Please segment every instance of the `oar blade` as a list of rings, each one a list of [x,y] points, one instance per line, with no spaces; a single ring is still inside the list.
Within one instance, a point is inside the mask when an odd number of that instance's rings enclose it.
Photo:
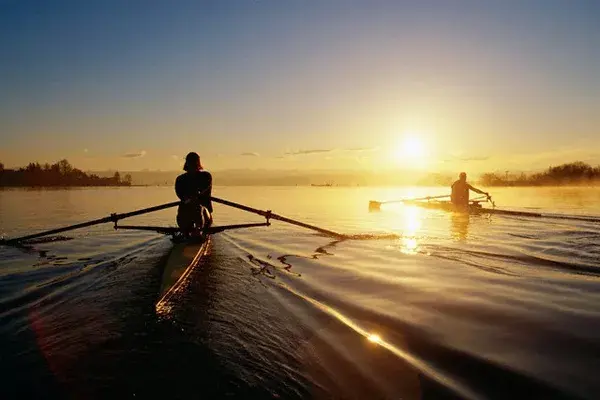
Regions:
[[[381,202],[376,201],[372,200],[370,201],[369,202],[369,211],[379,211],[381,207]]]

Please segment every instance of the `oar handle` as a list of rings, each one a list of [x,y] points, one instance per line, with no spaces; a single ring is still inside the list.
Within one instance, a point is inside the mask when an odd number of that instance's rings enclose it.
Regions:
[[[343,234],[329,230],[288,218],[271,212],[270,210],[266,211],[254,208],[233,202],[215,197],[211,197],[211,201],[235,208],[236,208],[259,215],[264,216],[267,220],[272,219],[278,220],[284,222],[301,227],[319,232],[326,235],[335,237],[340,238],[344,238],[348,236]]]

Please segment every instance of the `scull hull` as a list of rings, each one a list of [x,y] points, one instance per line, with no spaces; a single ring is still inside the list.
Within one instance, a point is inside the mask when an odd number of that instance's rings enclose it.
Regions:
[[[527,212],[507,210],[492,208],[485,208],[478,204],[469,204],[468,207],[458,207],[447,201],[405,201],[404,204],[416,206],[429,209],[433,209],[456,213],[471,214],[496,214],[531,217],[542,217],[542,214],[531,212]]]
[[[193,241],[189,241],[175,244],[168,256],[163,272],[159,300],[156,305],[157,312],[165,311],[171,298],[181,290],[188,277],[193,270],[199,263],[202,257],[208,253],[210,242],[210,236],[206,235]]]

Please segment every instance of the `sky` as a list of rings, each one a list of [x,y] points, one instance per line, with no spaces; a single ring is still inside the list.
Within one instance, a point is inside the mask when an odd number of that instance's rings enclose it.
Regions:
[[[21,166],[31,161],[52,162],[65,158],[80,169],[179,170],[186,152],[198,151],[207,169],[416,169],[439,172],[454,171],[533,170],[577,160],[600,165],[600,2],[572,0],[472,1],[447,0],[431,1],[340,1],[278,0],[163,1],[143,0],[54,1],[0,0],[0,161],[8,167]]]

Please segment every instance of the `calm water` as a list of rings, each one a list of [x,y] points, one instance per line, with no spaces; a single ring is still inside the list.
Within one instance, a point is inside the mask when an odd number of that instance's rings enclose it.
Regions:
[[[108,224],[66,234],[73,240],[36,244],[33,252],[0,247],[0,398],[149,398],[218,398],[222,397],[399,399],[480,398],[597,398],[600,388],[597,376],[600,363],[600,223],[504,216],[463,216],[396,205],[369,214],[368,200],[441,194],[445,189],[309,188],[215,188],[215,195],[344,233],[398,234],[398,238],[338,241],[275,221],[271,227],[234,231],[213,236],[210,253],[193,274],[169,316],[157,316],[155,308],[163,263],[171,247],[169,239],[154,233],[113,230]],[[0,235],[13,236],[173,201],[171,188],[103,188],[66,190],[0,190]],[[522,189],[493,190],[498,207],[568,215],[600,215],[600,188]],[[216,205],[214,225],[261,221],[260,217]],[[129,219],[127,223],[174,225],[174,209]]]

